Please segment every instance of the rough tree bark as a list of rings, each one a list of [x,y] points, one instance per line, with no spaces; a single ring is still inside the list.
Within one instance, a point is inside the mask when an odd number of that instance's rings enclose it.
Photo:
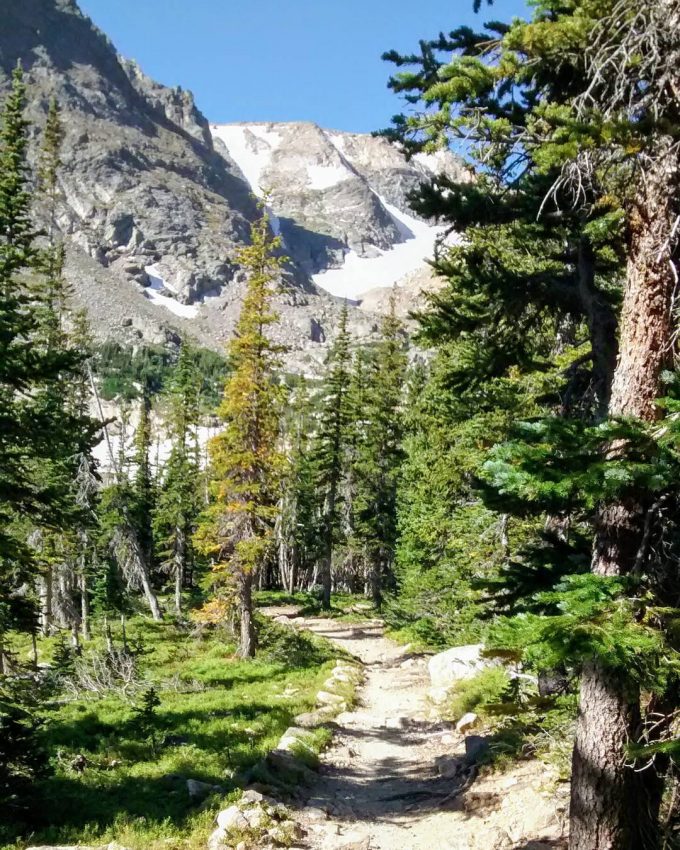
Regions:
[[[182,524],[178,524],[175,529],[174,575],[175,581],[175,612],[179,617],[182,613],[182,591],[184,582],[187,547],[187,543],[185,531]]]
[[[595,274],[595,258],[591,242],[585,237],[580,238],[577,255],[577,263],[579,294],[586,316],[592,351],[592,365],[593,387],[598,411],[601,417],[605,417],[610,403],[611,386],[617,358],[617,320],[616,313],[596,285]]]
[[[659,793],[652,799],[644,792],[651,784],[626,764],[626,744],[634,738],[640,720],[639,691],[623,672],[612,674],[594,659],[584,666],[572,770],[570,825],[570,850],[639,850],[655,846]],[[658,154],[641,182],[629,216],[629,257],[620,326],[619,356],[613,380],[609,414],[653,421],[659,414],[656,400],[660,394],[660,373],[672,360],[672,303],[676,277],[668,242],[674,226],[673,186],[677,186],[678,173],[675,156]],[[625,575],[633,569],[643,533],[645,509],[644,494],[602,506],[597,520],[592,565],[593,573],[608,576]]]
[[[238,577],[238,601],[240,624],[240,640],[238,654],[241,658],[251,658],[255,656],[256,648],[256,636],[254,624],[252,595],[253,577],[252,572],[240,570]]]

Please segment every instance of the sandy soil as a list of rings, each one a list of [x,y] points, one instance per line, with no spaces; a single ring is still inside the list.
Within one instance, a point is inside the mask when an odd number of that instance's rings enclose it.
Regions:
[[[508,773],[479,778],[465,760],[465,738],[450,724],[437,719],[426,697],[429,681],[425,657],[415,656],[385,637],[378,620],[356,625],[327,619],[306,619],[303,626],[326,637],[364,662],[366,677],[356,709],[337,716],[337,730],[332,747],[324,754],[318,782],[297,817],[308,831],[307,846],[320,850],[476,850],[500,850],[505,847],[532,850],[562,847],[563,816],[549,769],[535,761],[522,763]]]

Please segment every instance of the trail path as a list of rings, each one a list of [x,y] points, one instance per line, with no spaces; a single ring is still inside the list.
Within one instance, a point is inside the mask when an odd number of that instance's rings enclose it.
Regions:
[[[536,786],[546,779],[541,766],[537,783],[536,767],[519,769],[472,786],[475,776],[464,760],[465,740],[451,725],[434,718],[426,696],[429,685],[426,657],[409,655],[408,651],[383,636],[382,623],[374,621],[356,625],[329,619],[306,618],[304,627],[327,638],[364,662],[366,681],[360,690],[358,708],[339,715],[333,744],[323,757],[318,783],[298,817],[308,831],[308,846],[320,850],[466,850],[479,847],[488,850],[514,847],[530,850],[563,847],[559,837],[561,830],[542,823],[554,818],[554,802],[546,805]],[[523,839],[536,833],[547,842]],[[533,809],[528,818],[540,821],[527,824],[526,807]]]

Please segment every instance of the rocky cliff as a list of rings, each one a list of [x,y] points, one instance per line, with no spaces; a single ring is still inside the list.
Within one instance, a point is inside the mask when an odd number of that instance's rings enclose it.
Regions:
[[[414,218],[407,205],[407,193],[438,170],[462,175],[461,165],[450,155],[407,161],[401,152],[382,138],[328,131],[308,123],[210,125],[186,90],[165,87],[147,77],[135,62],[122,59],[108,39],[82,14],[74,0],[0,0],[0,89],[5,88],[12,68],[21,61],[29,87],[29,115],[37,138],[52,96],[60,103],[65,131],[59,223],[68,247],[67,272],[77,300],[88,308],[95,331],[102,336],[116,336],[129,342],[175,340],[185,333],[214,348],[230,336],[244,282],[234,260],[236,249],[248,239],[249,223],[257,213],[254,195],[266,194],[273,228],[281,232],[290,261],[280,299],[281,339],[292,348],[291,364],[299,369],[313,368],[333,334],[342,295],[359,303],[363,292],[421,273],[438,231],[434,224]],[[376,328],[376,313],[353,308],[351,321],[358,336],[370,336]],[[380,308],[383,299],[373,297],[370,303]]]

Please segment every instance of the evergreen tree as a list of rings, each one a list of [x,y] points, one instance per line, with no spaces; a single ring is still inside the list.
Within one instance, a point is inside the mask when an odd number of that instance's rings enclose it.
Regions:
[[[204,616],[222,622],[235,601],[240,620],[239,655],[252,657],[257,649],[252,594],[254,573],[263,566],[272,544],[284,458],[279,446],[281,410],[283,388],[277,377],[280,348],[268,337],[267,330],[278,318],[271,305],[275,283],[285,259],[277,254],[281,239],[270,235],[267,216],[252,225],[251,244],[239,252],[238,261],[248,273],[248,283],[234,337],[227,349],[232,370],[217,413],[225,427],[209,444],[209,484],[211,501],[200,522],[196,539],[202,550],[212,558],[213,599],[204,607]]]
[[[45,764],[37,736],[36,706],[16,689],[23,687],[20,678],[11,683],[5,676],[5,635],[11,628],[35,633],[36,605],[30,589],[38,578],[35,552],[28,542],[37,528],[52,556],[58,550],[59,532],[67,532],[80,510],[72,497],[76,466],[75,458],[92,450],[98,425],[83,412],[60,403],[60,389],[77,379],[84,354],[66,343],[62,330],[63,303],[54,294],[63,291],[62,265],[64,256],[51,232],[46,250],[40,250],[31,217],[32,196],[27,158],[28,125],[24,117],[25,90],[21,68],[16,68],[0,119],[0,723],[3,741],[0,772],[1,802],[16,805],[19,791],[39,775]],[[45,161],[58,168],[58,144],[46,143]],[[37,196],[51,206],[50,188],[43,186]]]
[[[143,557],[147,573],[152,574],[154,564],[153,515],[155,500],[155,485],[150,456],[152,440],[151,425],[151,399],[147,388],[142,395],[140,406],[139,421],[135,432],[132,462],[134,472],[131,488],[130,517],[132,521]]]
[[[395,313],[395,297],[392,293],[389,310],[382,323],[380,340],[372,354],[368,379],[368,396],[365,415],[366,422],[362,429],[355,466],[358,483],[354,503],[357,531],[362,541],[367,560],[371,596],[376,607],[381,607],[383,592],[383,582],[393,579],[393,564],[397,532],[396,497],[402,454],[402,440],[403,434],[402,405],[407,359],[402,325]]]
[[[197,430],[199,425],[200,379],[193,358],[193,354],[187,343],[182,343],[178,359],[167,393],[168,411],[168,430],[171,443],[171,451],[164,470],[154,516],[155,537],[165,566],[169,568],[174,578],[175,596],[175,611],[179,616],[182,612],[182,592],[189,571],[194,562],[193,542],[192,537],[201,508],[201,479]]]
[[[340,492],[346,461],[349,420],[348,394],[350,383],[350,336],[347,326],[347,304],[345,301],[341,315],[337,335],[328,353],[325,364],[321,398],[317,439],[315,450],[319,490],[323,504],[322,511],[321,536],[322,546],[320,562],[323,607],[329,610],[331,597],[333,552],[341,531]]]
[[[311,399],[303,377],[291,395],[285,435],[288,458],[277,529],[279,570],[283,587],[290,592],[296,590],[307,576],[319,552],[319,521],[316,461],[313,450],[313,429],[315,425]]]

